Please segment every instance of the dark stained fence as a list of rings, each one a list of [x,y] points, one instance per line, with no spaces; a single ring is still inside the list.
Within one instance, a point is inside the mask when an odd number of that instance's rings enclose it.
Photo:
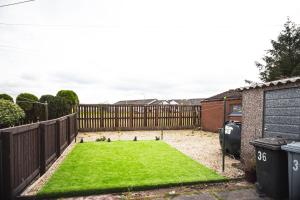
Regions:
[[[1,190],[0,199],[12,199],[19,194],[38,176],[44,174],[51,165],[60,155],[63,150],[71,143],[71,139],[77,135],[76,114],[71,114],[57,119],[26,125],[4,129],[0,130],[1,150],[1,168],[0,176]]]
[[[125,130],[149,130],[172,129],[186,129],[200,127],[201,110],[201,106],[173,105],[120,105],[94,104],[82,104],[77,107],[79,131],[102,131]]]

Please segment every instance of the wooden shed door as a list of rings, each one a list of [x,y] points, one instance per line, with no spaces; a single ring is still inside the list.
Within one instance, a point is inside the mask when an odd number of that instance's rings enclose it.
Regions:
[[[264,119],[264,137],[273,137],[280,136],[285,138],[294,139],[300,139],[300,88],[290,88],[288,89],[274,90],[265,92]]]

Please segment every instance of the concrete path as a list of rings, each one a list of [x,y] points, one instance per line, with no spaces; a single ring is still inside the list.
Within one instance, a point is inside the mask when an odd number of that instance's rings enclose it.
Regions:
[[[256,192],[254,188],[250,188],[246,189],[237,189],[239,190],[217,192],[209,191],[202,193],[190,194],[170,195],[162,197],[146,197],[148,198],[140,197],[127,196],[109,195],[91,196],[85,197],[69,198],[66,200],[114,200],[141,199],[149,199],[168,200],[271,200],[270,198],[264,197],[259,197]]]
[[[242,190],[230,191],[229,191],[214,193],[195,194],[189,195],[181,195],[170,199],[177,200],[270,200],[270,198],[262,198],[258,196],[255,190],[256,189],[240,189]]]

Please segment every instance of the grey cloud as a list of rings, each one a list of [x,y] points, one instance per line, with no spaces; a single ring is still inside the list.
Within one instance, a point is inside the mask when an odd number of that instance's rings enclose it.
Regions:
[[[37,81],[38,79],[38,77],[37,76],[33,74],[24,73],[22,74],[21,74],[20,78],[27,81]]]
[[[148,92],[153,93],[164,93],[165,91],[175,89],[173,88],[177,86],[174,84],[153,80],[143,80],[139,78],[134,78],[130,79],[126,79],[115,81],[111,83],[109,83],[109,87],[112,89],[117,90],[128,91],[140,93],[144,93]]]
[[[54,81],[57,81],[65,83],[69,83],[84,84],[84,85],[89,84],[94,84],[100,81],[89,75],[77,73],[67,72],[56,72],[58,73],[53,73],[50,75],[50,79]]]

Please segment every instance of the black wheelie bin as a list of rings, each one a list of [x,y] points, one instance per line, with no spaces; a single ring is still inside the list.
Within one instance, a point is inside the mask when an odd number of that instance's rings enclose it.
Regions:
[[[288,198],[288,165],[286,152],[282,151],[280,146],[288,144],[286,140],[281,138],[260,138],[249,143],[254,146],[256,151],[256,173],[257,177],[256,188],[258,193],[276,199],[284,199]]]
[[[225,128],[225,152],[232,155],[236,158],[239,158],[240,156],[241,144],[241,123],[239,122],[230,121],[226,123]],[[223,128],[221,129],[219,129],[219,136],[220,144],[223,151],[223,136],[224,132]]]

